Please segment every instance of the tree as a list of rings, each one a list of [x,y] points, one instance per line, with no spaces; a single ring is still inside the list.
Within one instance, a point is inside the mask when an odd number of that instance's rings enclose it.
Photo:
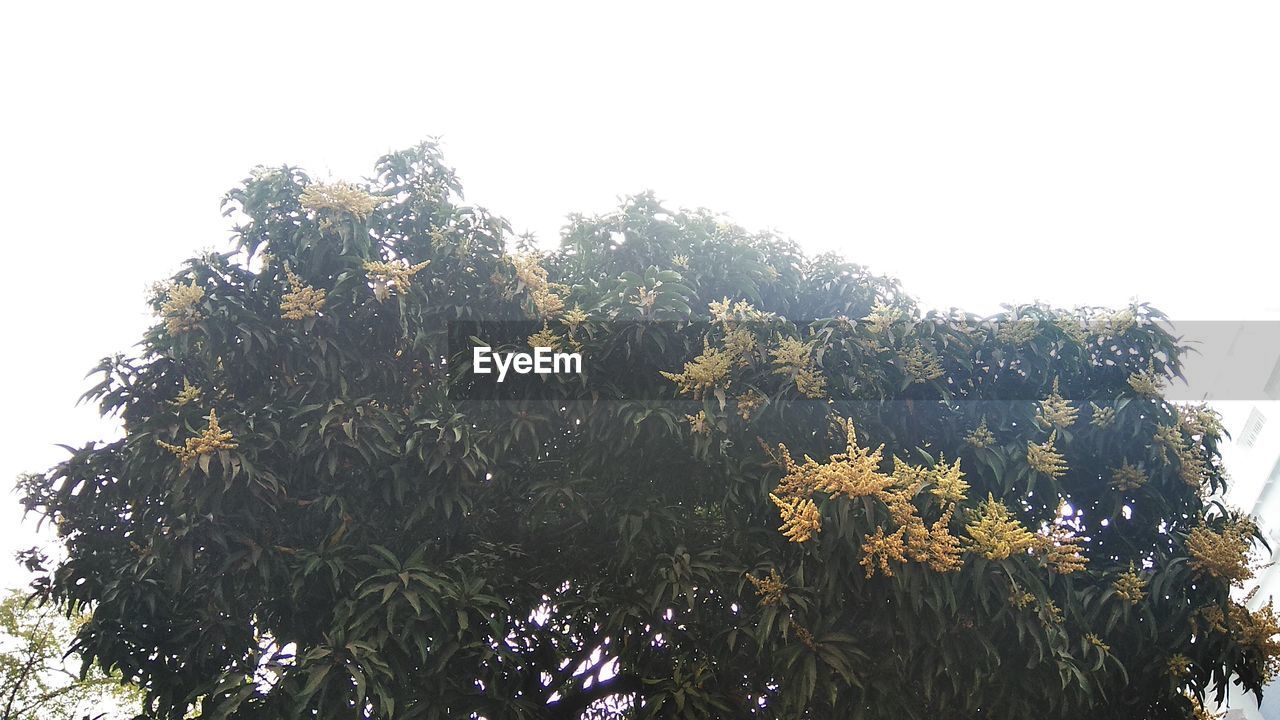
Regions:
[[[1179,375],[1181,348],[1153,308],[1059,310],[1023,304],[994,317],[919,311],[896,283],[834,256],[808,257],[784,237],[749,232],[705,211],[671,211],[648,194],[627,198],[614,214],[570,218],[557,252],[508,254],[506,223],[461,201],[461,186],[432,143],[381,158],[368,184],[318,184],[296,168],[258,169],[224,203],[236,223],[234,249],[195,258],[153,297],[158,321],[136,357],[106,358],[90,397],[124,421],[121,440],[84,447],[24,488],[26,505],[57,522],[66,558],[48,567],[37,589],[70,608],[94,607],[74,646],[87,659],[144,685],[153,717],[178,719],[197,701],[206,717],[549,718],[621,717],[852,718],[1190,717],[1202,696],[1236,681],[1257,692],[1277,669],[1276,618],[1269,608],[1252,614],[1230,595],[1247,574],[1252,525],[1209,498],[1225,486],[1218,450],[1222,430],[1210,410],[1163,401],[1160,384]],[[509,348],[548,345],[579,350],[588,366],[584,376],[547,376],[503,390],[465,371],[470,342]]]
[[[63,649],[70,644],[77,627],[87,620],[85,616],[62,617],[52,605],[34,606],[25,594],[10,590],[0,602],[0,720],[23,720],[36,717],[46,720],[69,720],[106,717],[108,708],[124,708],[141,700],[141,695],[136,689],[123,684],[119,677],[111,677],[91,667],[84,677],[72,670],[63,654]]]

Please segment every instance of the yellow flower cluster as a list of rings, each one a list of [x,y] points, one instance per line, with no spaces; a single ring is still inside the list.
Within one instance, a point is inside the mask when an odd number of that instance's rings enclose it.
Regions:
[[[795,384],[798,391],[804,396],[815,399],[825,397],[826,379],[817,368],[809,346],[796,338],[785,338],[769,350],[776,374],[788,376]]]
[[[998,322],[996,338],[999,342],[1010,345],[1019,346],[1027,344],[1037,336],[1037,326],[1034,320],[1026,318]]]
[[[814,652],[818,652],[819,647],[811,631],[798,623],[793,622],[796,636],[808,649]]]
[[[1220,605],[1214,604],[1201,608],[1197,614],[1203,618],[1208,631],[1229,636],[1234,643],[1255,652],[1263,658],[1264,665],[1263,673],[1267,683],[1274,679],[1280,670],[1280,620],[1276,614],[1272,600],[1255,611],[1250,611],[1245,604],[1230,599],[1225,613]],[[1253,597],[1251,592],[1245,602]]]
[[[912,465],[895,456],[891,487],[897,491],[904,491],[909,497],[913,497],[921,491],[930,481],[930,470],[924,467]]]
[[[974,447],[980,449],[988,448],[994,445],[996,441],[994,434],[989,430],[986,419],[984,416],[976,428],[965,437],[965,441]]]
[[[1055,378],[1050,396],[1039,402],[1035,419],[1040,426],[1047,428],[1066,429],[1076,422],[1078,410],[1059,393],[1059,381]]]
[[[1194,439],[1198,438],[1202,441],[1208,438],[1220,438],[1224,430],[1219,413],[1203,404],[1175,407],[1179,420],[1179,424],[1185,435]]]
[[[1202,700],[1189,692],[1184,692],[1184,696],[1189,700],[1192,705],[1192,720],[1224,720],[1226,713],[1220,713],[1212,712],[1206,709]]]
[[[1085,638],[1086,642],[1100,650],[1101,652],[1106,653],[1110,651],[1110,646],[1104,642],[1103,642],[1101,638],[1095,634],[1091,633],[1086,633]]]
[[[1252,577],[1253,573],[1249,565],[1248,554],[1256,526],[1249,520],[1241,518],[1228,521],[1220,532],[1202,524],[1189,532],[1186,542],[1186,549],[1191,559],[1189,564],[1198,571],[1207,573],[1234,584],[1240,584]]]
[[[878,566],[887,577],[893,575],[886,561],[927,563],[936,572],[947,572],[959,569],[962,563],[959,543],[949,532],[949,524],[953,514],[954,506],[947,507],[942,516],[930,529],[920,516],[912,500],[923,485],[922,479],[928,471],[913,467],[909,473],[899,473],[902,468],[911,467],[899,462],[895,468],[895,479],[899,478],[899,487],[879,493],[879,498],[887,505],[891,519],[899,528],[886,536],[882,528],[878,527],[875,534],[864,536],[862,564],[869,578]]]
[[[1055,478],[1062,477],[1069,469],[1062,454],[1055,449],[1056,436],[1056,429],[1050,433],[1048,440],[1044,444],[1028,443],[1027,462],[1034,471]]]
[[[655,288],[641,287],[637,289],[637,298],[631,302],[645,313],[649,313],[653,308],[656,302],[658,296],[658,292]]]
[[[942,377],[944,373],[940,359],[937,354],[919,344],[916,344],[900,355],[904,372],[915,383],[927,383]]]
[[[1064,335],[1074,343],[1078,345],[1083,345],[1087,340],[1087,330],[1083,323],[1076,317],[1067,316],[1063,316],[1054,320],[1053,324],[1061,330]]]
[[[756,351],[757,339],[753,332],[740,327],[729,330],[725,335],[723,346],[726,352],[735,358],[735,362],[739,365],[747,365]]]
[[[757,338],[751,331],[738,325],[739,321],[765,319],[768,315],[758,311],[746,302],[733,303],[726,299],[710,303],[711,314],[714,320],[723,326],[725,333],[722,343],[716,347],[712,345],[710,338],[704,337],[704,351],[693,360],[685,363],[681,373],[661,371],[660,375],[678,384],[678,393],[701,399],[709,391],[723,391],[729,387],[729,375],[735,367],[749,365],[757,352]],[[754,406],[749,399],[746,406],[740,406],[740,413],[747,420]],[[720,398],[723,407],[724,398]]]
[[[1136,570],[1131,562],[1129,570],[1119,576],[1113,586],[1118,597],[1132,605],[1138,605],[1145,597],[1145,589],[1148,581],[1140,574]]]
[[[1206,459],[1206,452],[1201,442],[1204,436],[1200,434],[1200,440],[1189,439],[1184,433],[1184,426],[1181,422],[1176,426],[1159,426],[1154,440],[1159,447],[1161,456],[1165,463],[1169,461],[1168,450],[1172,452],[1177,461],[1178,476],[1189,486],[1199,488],[1211,477],[1212,471]],[[1193,433],[1194,429],[1188,428]]]
[[[1233,638],[1238,645],[1252,649],[1264,658],[1264,684],[1270,684],[1280,673],[1280,622],[1271,600],[1266,605],[1252,612],[1239,603],[1232,603],[1231,611],[1228,617]]]
[[[576,336],[580,329],[589,318],[588,314],[576,305],[573,308],[564,312],[559,319],[568,329],[568,343],[574,351],[580,351],[582,347],[582,340]]]
[[[946,465],[945,457],[940,457],[939,463],[930,471],[928,479],[933,482],[932,494],[945,502],[958,503],[965,501],[970,485],[963,480],[964,474],[960,469],[959,458],[950,465]]]
[[[662,376],[676,383],[680,394],[686,394],[700,401],[706,392],[719,388],[723,389],[728,386],[728,376],[734,364],[734,358],[727,352],[718,348],[713,348],[704,339],[704,352],[691,361],[686,362],[681,373],[659,372]]]
[[[885,504],[896,530],[877,526],[874,532],[863,537],[861,563],[870,578],[877,570],[891,577],[893,563],[919,562],[940,573],[956,571],[962,566],[962,551],[959,539],[950,533],[949,527],[957,502],[963,500],[968,489],[958,462],[948,464],[942,459],[935,468],[919,468],[897,460],[893,474],[882,473],[879,468],[883,460],[883,446],[873,451],[858,446],[855,427],[851,421],[843,421],[846,434],[846,452],[833,454],[825,464],[805,456],[803,464],[797,464],[786,447],[780,445],[780,457],[786,472],[772,496],[775,503],[811,501],[810,495],[815,492],[851,499],[876,498]],[[945,508],[940,518],[928,526],[920,516],[912,500],[928,484],[933,484],[933,493],[943,501]],[[815,531],[819,520],[815,511],[813,518]]]
[[[966,526],[965,550],[976,553],[990,560],[999,561],[1019,553],[1024,553],[1039,546],[1041,541],[1039,537],[1025,528],[1021,522],[1014,518],[1006,506],[989,494],[988,499],[980,504],[972,514],[971,520]]]
[[[1211,471],[1203,455],[1198,452],[1198,448],[1189,445],[1184,448],[1184,452],[1179,454],[1179,462],[1178,473],[1181,480],[1190,487],[1199,488],[1205,485],[1211,475]]]
[[[1064,614],[1054,601],[1048,600],[1040,609],[1042,618],[1048,622],[1058,624],[1062,623],[1064,619]]]
[[[1183,442],[1184,442],[1180,430],[1175,426],[1159,425],[1153,438],[1154,444],[1159,450],[1162,461],[1167,463],[1169,460],[1168,450],[1173,450],[1176,457]]]
[[[410,266],[407,261],[401,259],[389,262],[379,261],[367,261],[363,263],[363,268],[366,272],[369,279],[374,285],[374,295],[380,302],[390,298],[389,288],[393,286],[402,294],[411,283],[411,278],[431,263],[430,259]]]
[[[1046,565],[1053,574],[1064,575],[1085,570],[1089,558],[1084,556],[1082,547],[1078,538],[1066,527],[1060,524],[1055,524],[1039,535],[1039,548],[1043,551]]]
[[[1015,583],[1013,583],[1009,599],[1009,601],[1012,606],[1018,609],[1023,609],[1034,603],[1036,599],[1035,595],[1026,591]]]
[[[704,410],[692,415],[686,415],[686,420],[689,424],[691,429],[694,433],[706,435],[710,433],[710,425]]]
[[[864,536],[862,547],[863,556],[859,562],[865,569],[866,578],[872,577],[878,567],[881,573],[890,578],[893,574],[891,562],[906,563],[906,545],[903,538],[909,526],[903,525],[897,531],[886,535],[883,527],[877,527],[875,533]]]
[[[199,436],[188,438],[182,447],[157,440],[158,445],[178,457],[184,468],[190,466],[203,455],[210,455],[221,450],[228,450],[237,448],[238,444],[233,441],[233,434],[229,431],[223,431],[219,425],[215,410],[211,409],[208,418],[208,426]]]
[[[913,560],[925,563],[934,572],[943,573],[959,571],[963,564],[963,548],[960,539],[950,533],[950,525],[956,506],[952,504],[946,508],[941,516],[930,526],[927,538],[916,539],[918,533],[908,533],[908,550]]]
[[[1119,311],[1107,313],[1093,319],[1089,324],[1090,331],[1094,334],[1109,337],[1118,337],[1137,326],[1137,317],[1131,308]]]
[[[737,406],[737,411],[739,415],[744,422],[750,421],[754,414],[764,403],[766,399],[763,395],[753,389],[739,395],[735,398]]]
[[[779,508],[783,523],[778,530],[792,542],[801,543],[808,541],[821,530],[820,513],[812,498],[789,497],[781,498],[771,492],[769,496],[772,502]]]
[[[1184,678],[1189,675],[1191,667],[1191,660],[1186,656],[1180,653],[1170,656],[1167,662],[1168,671],[1171,676],[1179,679]]]
[[[1140,396],[1152,399],[1161,399],[1164,385],[1164,378],[1156,373],[1153,364],[1146,370],[1128,375],[1128,384]]]
[[[724,324],[730,321],[733,310],[733,304],[726,296],[722,300],[709,302],[709,312],[713,322]],[[746,301],[740,301],[743,305]]]
[[[196,386],[192,385],[189,381],[184,378],[184,384],[183,389],[169,403],[177,407],[182,407],[186,405],[199,400],[201,396],[201,390]]]
[[[989,560],[1005,560],[1012,556],[1030,551],[1043,554],[1044,564],[1053,574],[1066,575],[1084,570],[1089,561],[1075,533],[1063,524],[1054,524],[1038,533],[1032,533],[1015,517],[1003,503],[989,494],[986,499],[970,517],[970,522],[965,528],[970,535],[965,540],[965,551],[977,553]]]
[[[746,578],[754,587],[757,595],[761,598],[760,605],[776,605],[781,604],[784,594],[788,587],[784,582],[776,569],[771,569],[768,577],[758,578],[747,573]]]
[[[772,313],[767,313],[759,310],[746,301],[732,302],[726,297],[721,300],[709,302],[709,313],[713,322],[720,324],[727,329],[731,329],[741,323],[760,323],[775,317]]]
[[[547,270],[541,265],[539,256],[534,252],[512,256],[511,260],[516,270],[517,279],[528,293],[538,315],[545,319],[553,317],[565,308],[563,296],[559,293],[568,291],[563,285],[549,282]]]
[[[779,483],[776,492],[788,496],[806,496],[816,491],[836,496],[842,495],[851,499],[878,495],[894,485],[895,479],[878,471],[883,459],[883,445],[873,451],[858,446],[856,431],[852,421],[845,421],[846,441],[845,452],[831,455],[828,462],[820,463],[806,455],[803,464],[796,464],[785,445],[779,445],[786,473]]]
[[[571,332],[575,332],[579,327],[589,319],[589,315],[576,304],[574,307],[564,312],[559,320],[568,327]]]
[[[1113,470],[1111,486],[1117,490],[1122,492],[1135,490],[1143,486],[1148,482],[1149,478],[1142,470],[1125,460],[1120,467]]]
[[[677,267],[687,269],[689,266],[689,257],[682,254],[678,254],[672,257],[672,263]]]
[[[356,186],[345,182],[331,184],[315,183],[305,188],[298,199],[304,209],[318,212],[325,210],[343,212],[362,220],[370,216],[379,203],[379,198],[373,196]]]
[[[560,350],[563,337],[545,325],[542,329],[527,338],[528,345],[533,348],[545,347],[554,350]]]
[[[774,366],[790,369],[806,367],[811,363],[811,354],[810,349],[806,344],[795,338],[786,338],[781,340],[769,350]]]
[[[161,307],[161,314],[165,321],[167,331],[173,336],[194,329],[202,318],[199,305],[205,296],[205,290],[193,281],[187,285],[176,284],[169,288],[167,298]]]
[[[326,291],[312,287],[304,283],[298,275],[292,271],[286,262],[284,267],[290,291],[283,295],[280,306],[281,316],[284,320],[298,321],[317,316],[324,306],[326,301]]]
[[[867,331],[874,336],[888,333],[894,325],[904,319],[903,311],[891,307],[881,302],[877,302],[873,307],[871,313],[861,320],[867,324]]]
[[[1198,625],[1202,618],[1206,629],[1211,632],[1215,632],[1223,634],[1229,634],[1230,630],[1228,624],[1227,616],[1219,605],[1213,604],[1201,607],[1193,617]]]
[[[1105,428],[1113,424],[1116,418],[1116,413],[1113,407],[1103,407],[1099,406],[1095,403],[1090,403],[1092,413],[1090,424],[1095,427],[1100,428]]]

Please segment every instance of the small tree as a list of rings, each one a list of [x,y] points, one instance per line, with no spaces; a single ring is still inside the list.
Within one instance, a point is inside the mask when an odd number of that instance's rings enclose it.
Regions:
[[[1223,488],[1215,415],[1162,400],[1160,385],[1178,374],[1182,349],[1146,305],[1113,311],[1016,306],[995,317],[919,312],[895,283],[833,256],[808,257],[785,238],[747,232],[707,212],[674,212],[641,194],[604,217],[572,217],[555,254],[508,254],[505,222],[460,202],[460,186],[432,144],[382,157],[368,185],[318,184],[297,169],[258,170],[226,199],[238,238],[232,252],[194,258],[153,299],[161,321],[145,335],[139,356],[107,358],[91,397],[124,420],[121,440],[85,447],[26,487],[26,504],[56,521],[67,556],[46,571],[39,588],[69,608],[96,607],[74,645],[87,659],[144,684],[153,716],[179,719],[198,701],[207,717],[548,718],[620,717],[859,718],[1188,718],[1207,689],[1221,693],[1232,678],[1257,692],[1276,669],[1276,616],[1236,604],[1229,590],[1245,578],[1252,525],[1207,499]],[[478,320],[525,321],[481,327],[492,345],[574,347],[586,359],[586,377],[549,378],[513,395],[489,394],[464,368],[471,335],[450,330]]]
[[[62,653],[72,643],[76,630],[89,619],[81,614],[67,619],[52,605],[34,606],[25,594],[10,590],[0,602],[0,720],[79,720],[83,718],[101,718],[115,715],[131,716],[140,704],[142,694],[136,689],[123,684],[119,677],[108,676],[91,666],[83,677]]]

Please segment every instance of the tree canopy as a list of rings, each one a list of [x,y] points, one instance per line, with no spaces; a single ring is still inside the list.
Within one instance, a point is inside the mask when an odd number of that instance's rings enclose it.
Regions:
[[[235,247],[193,258],[151,298],[158,318],[135,355],[106,358],[89,396],[124,423],[120,440],[76,449],[62,465],[24,482],[25,504],[55,522],[64,553],[46,563],[36,588],[67,607],[93,609],[74,646],[86,658],[143,686],[151,717],[270,718],[839,718],[1185,718],[1234,680],[1257,692],[1276,671],[1278,623],[1270,608],[1251,613],[1230,592],[1248,577],[1252,524],[1211,499],[1224,488],[1220,424],[1209,409],[1164,401],[1160,387],[1179,373],[1182,348],[1152,307],[1062,309],[1022,304],[993,317],[921,311],[896,283],[833,255],[808,256],[783,236],[748,231],[709,211],[673,211],[645,193],[602,216],[570,216],[557,250],[540,254],[486,210],[464,205],[457,177],[430,143],[381,158],[367,183],[319,183],[297,168],[259,168],[225,199]],[[500,321],[494,346],[548,345],[581,352],[589,377],[545,377],[554,395],[489,397],[477,392],[451,328],[468,321]]]
[[[84,675],[77,673],[73,661],[64,654],[78,626],[89,618],[82,614],[65,617],[52,604],[36,605],[26,593],[10,590],[0,601],[0,720],[27,720],[34,717],[43,720],[100,720],[108,716],[110,711],[136,707],[142,696],[137,689],[123,683],[120,677],[108,676],[91,666]]]

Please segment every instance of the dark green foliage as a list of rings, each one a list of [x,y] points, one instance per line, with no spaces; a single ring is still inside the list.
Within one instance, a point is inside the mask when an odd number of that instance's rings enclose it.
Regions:
[[[194,259],[173,280],[203,288],[194,328],[176,334],[157,323],[137,357],[105,359],[92,397],[125,422],[123,440],[76,450],[65,463],[25,485],[26,504],[55,520],[67,555],[49,567],[39,587],[61,603],[95,608],[76,645],[86,657],[145,685],[155,718],[181,718],[196,701],[210,718],[566,718],[593,717],[1022,718],[1027,717],[1184,718],[1192,706],[1179,689],[1222,687],[1231,672],[1258,688],[1267,658],[1229,633],[1197,633],[1201,607],[1228,607],[1227,584],[1189,564],[1184,538],[1210,512],[1202,492],[1221,487],[1215,431],[1186,440],[1205,465],[1202,488],[1180,479],[1181,460],[1153,441],[1159,427],[1178,427],[1183,414],[1166,402],[1137,395],[1128,380],[1136,373],[1177,374],[1181,349],[1143,305],[1116,315],[1020,306],[997,318],[918,313],[896,284],[832,256],[808,258],[792,242],[728,225],[708,212],[670,212],[649,195],[633,197],[607,217],[572,217],[559,250],[542,260],[558,295],[590,316],[578,334],[586,357],[623,353],[675,372],[704,350],[709,303],[726,297],[778,316],[756,328],[756,361],[734,369],[730,385],[695,402],[655,373],[643,398],[597,401],[567,381],[564,401],[463,401],[454,397],[445,356],[451,320],[535,318],[534,285],[517,277],[504,221],[460,203],[460,187],[431,144],[380,159],[368,190],[382,202],[370,215],[303,206],[308,176],[291,168],[258,171],[226,199],[239,239],[234,251]],[[844,448],[836,417],[852,418],[862,443],[919,466],[958,457],[972,490],[950,527],[960,537],[975,502],[993,494],[1034,531],[1053,521],[1064,498],[1076,509],[1090,564],[1085,572],[1056,576],[1033,554],[992,562],[970,553],[961,572],[940,574],[913,562],[867,579],[860,564],[862,538],[887,521],[872,500],[822,499],[823,531],[807,544],[788,543],[769,495],[783,473],[769,450],[779,443],[822,460]],[[1071,470],[1056,480],[1027,466],[1027,444],[1047,440],[1034,415],[1056,380],[1081,417],[1056,438]],[[768,351],[786,337],[809,342],[830,399],[806,397],[770,363]],[[286,264],[303,282],[328,293],[321,314],[298,322],[280,319]],[[237,445],[183,463],[157,441],[179,445],[205,430],[211,410]],[[430,264],[380,302],[362,264],[397,259]],[[1116,597],[1113,582],[1132,565],[1149,576],[1148,594],[1135,606]],[[747,578],[777,569],[788,587],[781,603],[763,605]],[[905,359],[914,347],[937,358],[943,375],[918,382]],[[1126,460],[1150,476],[1140,489],[1116,490],[1111,473]],[[879,305],[902,317],[880,336],[858,321]],[[734,397],[752,388],[768,400],[748,421],[739,418]],[[985,419],[996,444],[979,449],[965,439]],[[1170,675],[1169,658],[1180,653],[1193,661],[1188,678]],[[704,411],[711,431],[694,434],[685,416]],[[1114,412],[1114,423],[1096,428],[1091,403]],[[198,401],[173,404],[186,383],[201,389]],[[1019,591],[1035,597],[1024,609],[1009,600]]]

